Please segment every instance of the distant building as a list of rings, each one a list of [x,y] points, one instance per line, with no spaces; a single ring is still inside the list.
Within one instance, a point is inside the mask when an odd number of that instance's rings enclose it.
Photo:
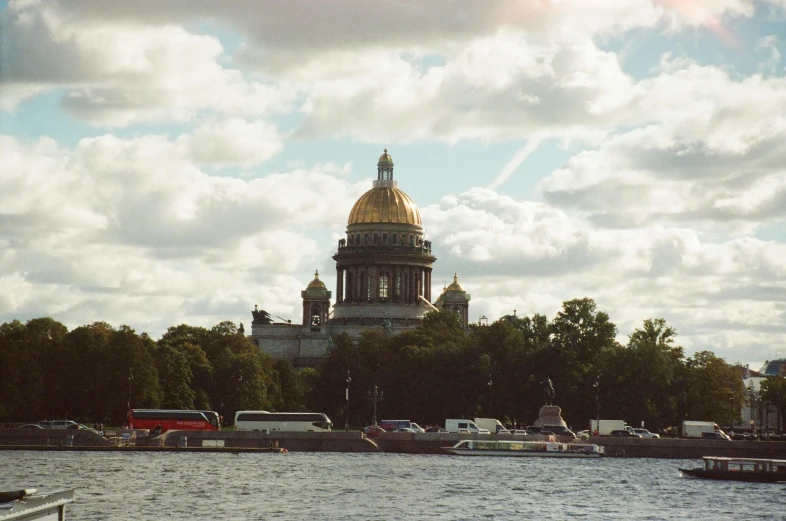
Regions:
[[[783,376],[783,370],[786,360],[766,362],[760,372],[751,371],[746,367],[742,377],[745,393],[745,398],[741,410],[741,422],[744,429],[779,431],[783,430],[783,419],[777,406],[763,401],[761,395],[761,385],[769,376]]]
[[[771,361],[766,361],[763,365],[759,372],[765,376],[777,376],[786,377],[786,359],[779,359]]]
[[[437,258],[432,254],[431,241],[425,239],[420,212],[412,199],[399,188],[393,176],[394,163],[386,149],[377,162],[377,177],[372,188],[360,197],[350,211],[345,237],[339,240],[335,256],[337,280],[335,302],[331,313],[331,295],[317,273],[314,279],[301,294],[303,301],[303,316],[300,324],[274,323],[266,312],[255,307],[250,337],[263,351],[275,357],[287,359],[300,367],[316,365],[323,358],[336,335],[345,332],[355,339],[364,329],[380,329],[395,334],[420,326],[426,312],[438,309],[449,309],[459,314],[464,327],[468,327],[468,309],[470,297],[458,283],[458,277],[454,274],[454,283],[445,288],[435,304],[431,303],[432,267]]]

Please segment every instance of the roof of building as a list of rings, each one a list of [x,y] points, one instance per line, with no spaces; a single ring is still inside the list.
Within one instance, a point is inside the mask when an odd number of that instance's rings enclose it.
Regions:
[[[458,283],[458,280],[457,273],[454,273],[454,279],[453,283],[448,286],[447,287],[445,291],[465,291],[462,286]]]
[[[384,152],[380,157],[378,162],[378,166],[382,164],[388,164],[393,165],[393,161],[391,156],[388,154],[388,150],[384,148]]]
[[[319,279],[319,275],[318,271],[319,270],[315,271],[315,278],[308,284],[307,288],[312,289],[317,288],[322,289],[322,288],[326,289],[326,285]]]
[[[420,213],[417,207],[410,197],[402,191],[395,187],[375,187],[363,194],[354,205],[349,215],[348,224],[391,223],[422,225]]]

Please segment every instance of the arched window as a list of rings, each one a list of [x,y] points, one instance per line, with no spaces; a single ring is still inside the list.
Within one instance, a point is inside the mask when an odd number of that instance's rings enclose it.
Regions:
[[[384,299],[387,300],[388,296],[388,276],[387,272],[383,272],[380,276],[379,281],[379,295],[380,299]]]

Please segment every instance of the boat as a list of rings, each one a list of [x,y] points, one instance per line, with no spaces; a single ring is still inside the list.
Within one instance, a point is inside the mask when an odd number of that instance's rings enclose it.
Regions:
[[[697,478],[717,480],[729,480],[755,482],[768,482],[773,483],[786,482],[786,460],[705,456],[703,457],[704,467],[689,469],[678,469],[684,474]]]
[[[65,505],[74,501],[74,490],[66,490],[48,493],[38,493],[36,489],[25,489],[13,491],[0,491],[0,520],[4,521],[9,520],[23,519],[27,521],[32,520],[65,520]]]
[[[443,447],[443,451],[452,454],[466,456],[495,456],[518,457],[558,457],[581,458],[597,458],[604,454],[604,448],[598,445],[583,443],[563,443],[543,441],[510,441],[502,440],[496,441],[471,439],[473,440],[463,440],[450,447]]]

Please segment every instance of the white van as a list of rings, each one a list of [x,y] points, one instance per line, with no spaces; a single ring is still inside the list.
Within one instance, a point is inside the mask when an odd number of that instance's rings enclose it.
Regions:
[[[503,426],[499,420],[491,418],[475,418],[474,421],[477,426],[482,429],[487,429],[490,433],[501,434],[510,434],[510,431]]]
[[[451,433],[467,433],[490,434],[490,430],[478,427],[472,420],[464,419],[447,419],[445,425],[446,430]]]

